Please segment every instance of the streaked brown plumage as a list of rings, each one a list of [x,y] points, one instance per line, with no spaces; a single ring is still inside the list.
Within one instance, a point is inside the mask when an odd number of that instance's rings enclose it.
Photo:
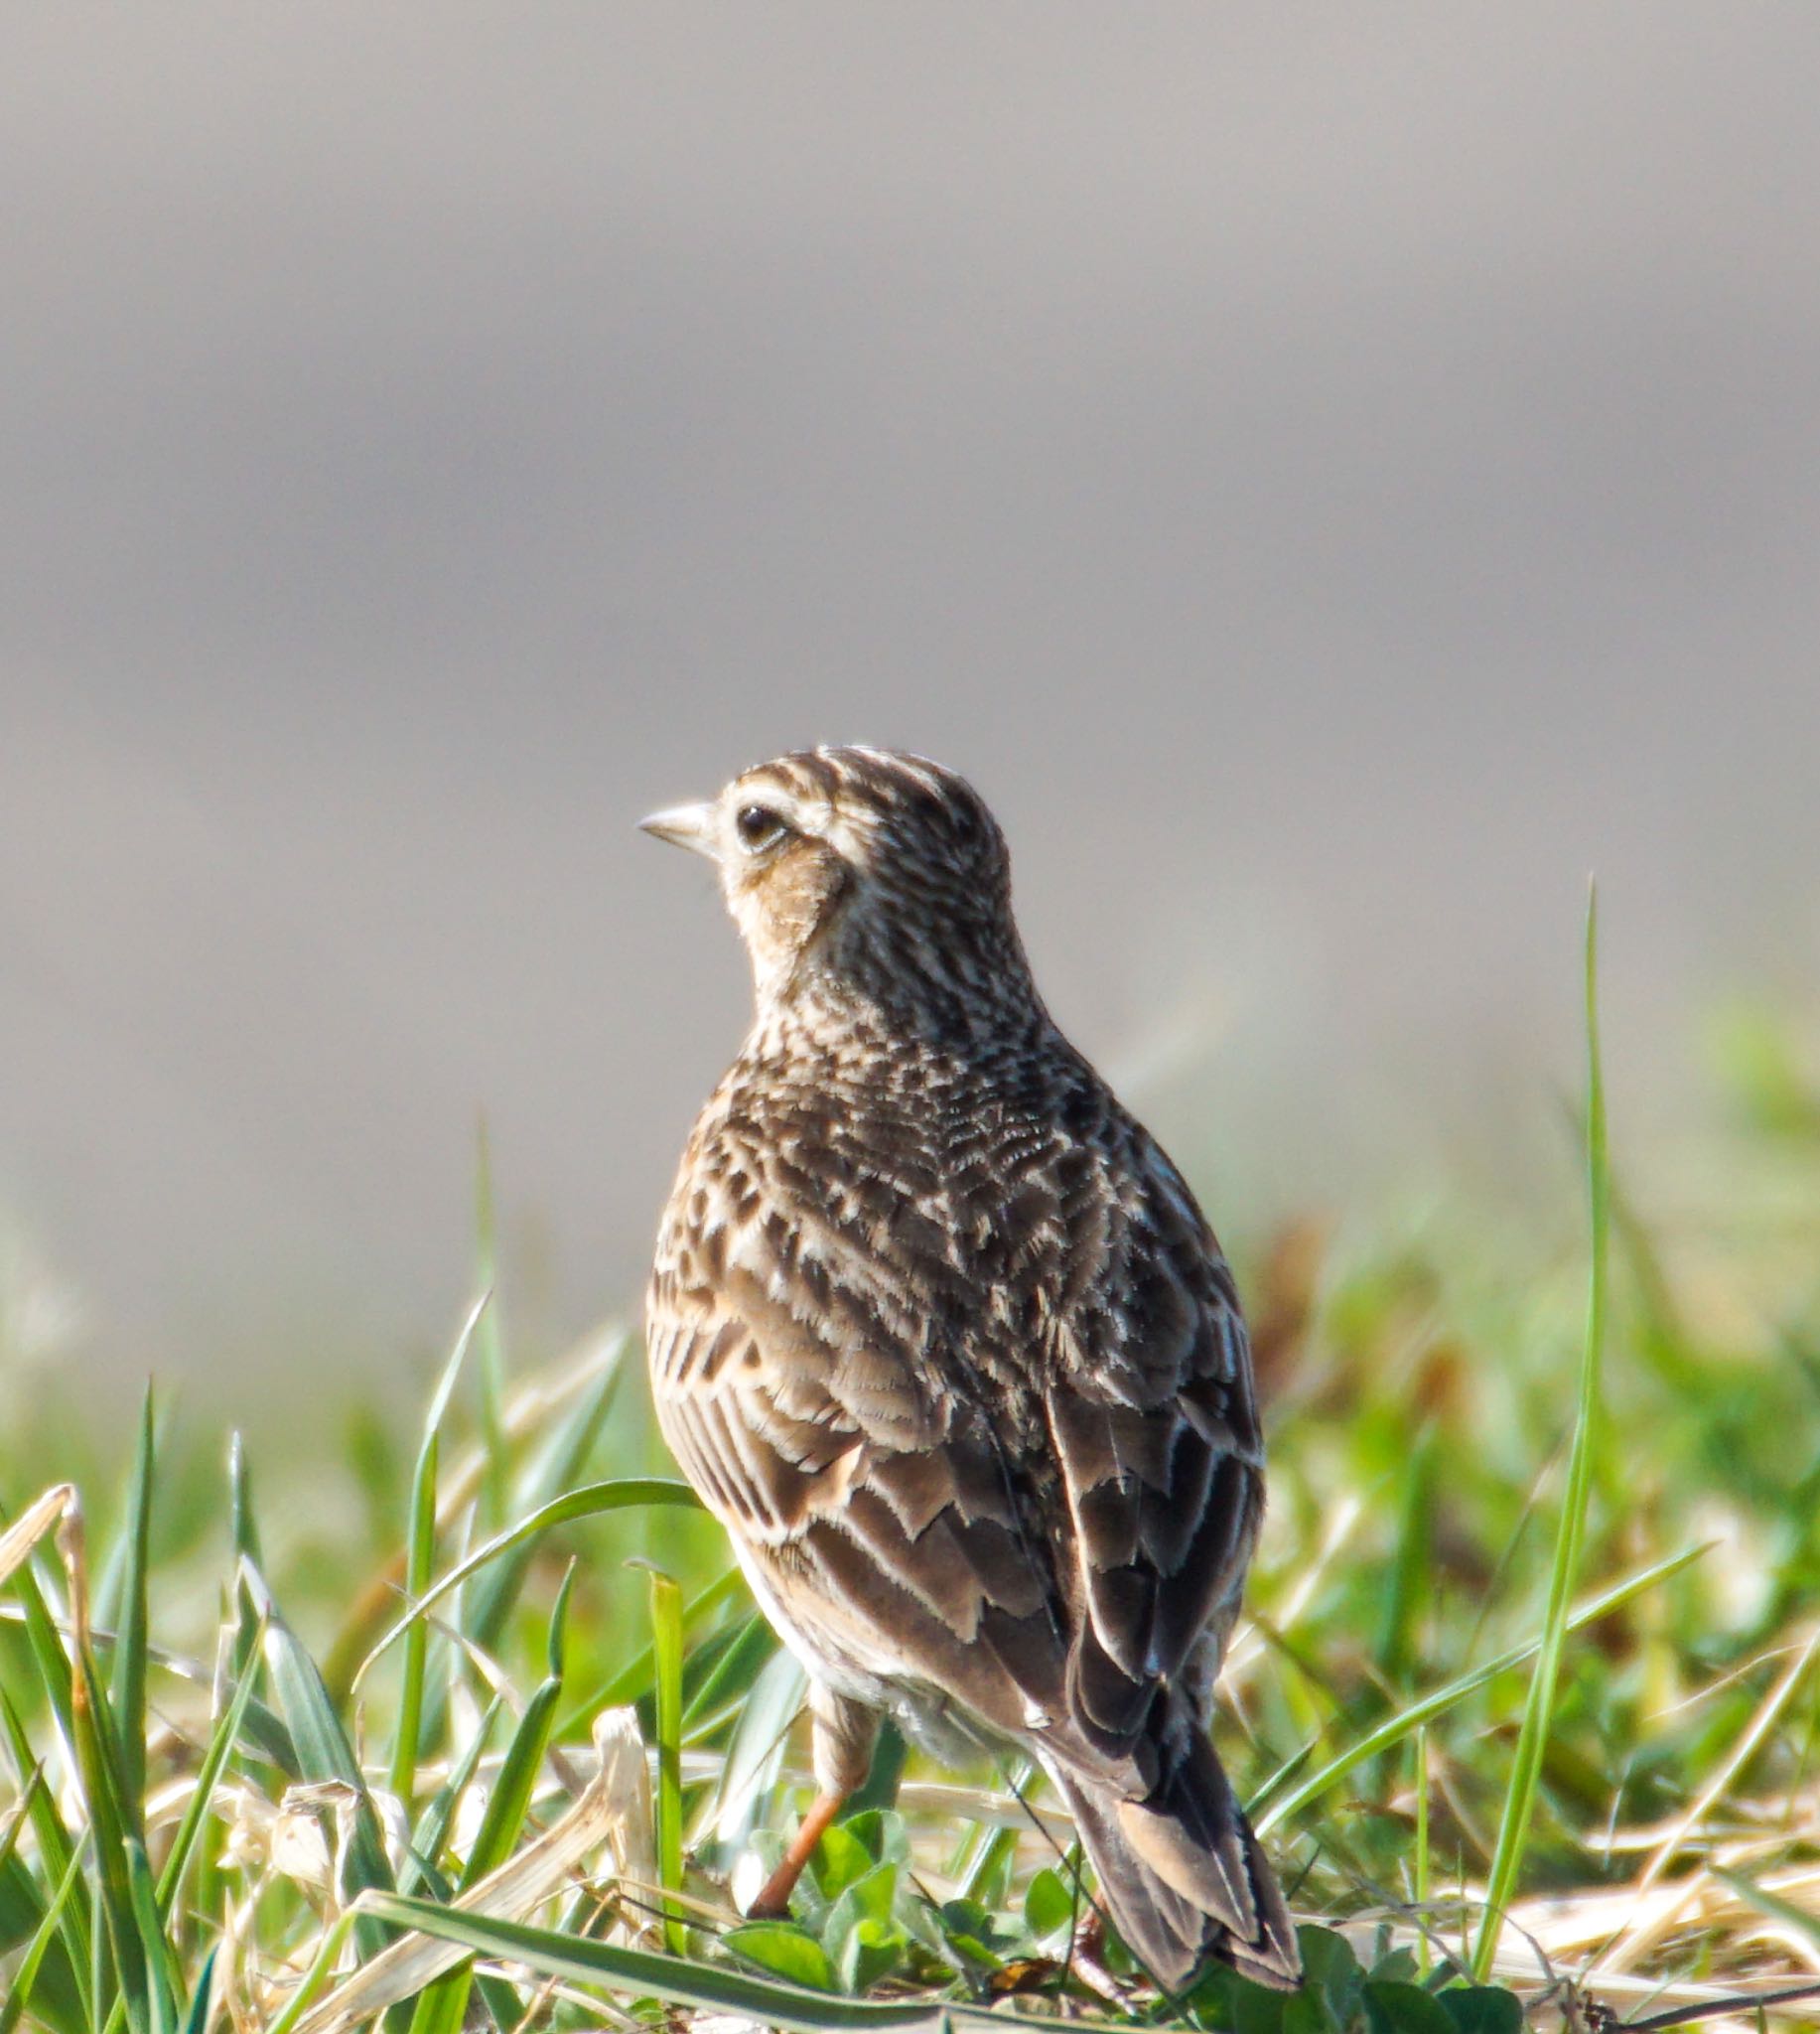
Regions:
[[[755,1029],[696,1123],[661,1228],[647,1307],[650,1369],[662,1428],[685,1473],[728,1529],[759,1602],[810,1673],[819,1802],[761,1904],[779,1909],[820,1829],[867,1773],[881,1711],[940,1757],[1013,1744],[1036,1756],[1074,1815],[1112,1920],[1159,1981],[1177,1987],[1211,1954],[1269,1984],[1294,1983],[1298,1950],[1279,1891],[1206,1738],[1212,1687],[1262,1515],[1262,1456],[1244,1328],[1230,1271],[1180,1173],[1054,1026],[1037,995],[1011,914],[1008,856],[996,822],[964,781],[922,759],[852,747],[791,755],[744,774],[711,802],[652,816],[649,830],[712,855],[755,967]]]

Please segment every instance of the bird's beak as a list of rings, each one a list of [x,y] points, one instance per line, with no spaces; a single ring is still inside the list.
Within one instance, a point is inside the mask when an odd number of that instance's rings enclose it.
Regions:
[[[638,822],[640,828],[660,839],[715,859],[719,853],[716,824],[717,808],[711,801],[678,805],[653,812]]]

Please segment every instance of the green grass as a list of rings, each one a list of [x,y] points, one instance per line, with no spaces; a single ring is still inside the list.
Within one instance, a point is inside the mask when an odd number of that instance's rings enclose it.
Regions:
[[[1584,962],[1584,991],[1587,1061],[1586,1136],[1590,1240],[1589,1299],[1570,1457],[1537,1655],[1489,1870],[1484,1906],[1471,1971],[1480,1983],[1490,1974],[1503,1929],[1521,1874],[1538,1796],[1568,1640],[1571,1595],[1579,1573],[1601,1418],[1600,1385],[1604,1349],[1610,1253],[1610,1187],[1608,1134],[1599,1024],[1597,957],[1597,892],[1589,896]]]
[[[121,1460],[95,1460],[76,1407],[42,1389],[15,1408],[0,1454],[0,2027],[166,2034],[203,2027],[667,2026],[680,2008],[811,2031],[1031,2018],[1177,2024],[1250,2034],[1509,2034],[1522,2011],[1576,1983],[1635,2020],[1801,1985],[1820,1960],[1820,1097],[1792,1027],[1737,1010],[1718,1028],[1719,1107],[1663,1153],[1608,1161],[1588,925],[1588,1095],[1570,1135],[1551,1191],[1300,1225],[1240,1249],[1272,1427],[1272,1512],[1229,1671],[1220,1741],[1304,1918],[1309,1983],[1289,2002],[1217,1973],[1188,1999],[1160,1999],[1121,1951],[1077,1930],[1089,1894],[1066,1823],[1025,1772],[885,1766],[863,1804],[824,1840],[789,1923],[745,1924],[739,1912],[808,1799],[798,1671],[756,1615],[721,1535],[678,1484],[652,1436],[636,1344],[606,1336],[555,1365],[517,1361],[498,1300],[472,1309],[408,1438],[363,1415],[341,1462],[287,1466],[286,1503],[226,1437],[152,1400]],[[481,1254],[491,1277],[491,1189],[482,1168]]]

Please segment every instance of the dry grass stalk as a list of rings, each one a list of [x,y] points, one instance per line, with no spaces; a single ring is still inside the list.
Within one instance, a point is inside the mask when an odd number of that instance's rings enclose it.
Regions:
[[[655,1872],[647,1863],[651,1823],[648,1768],[634,1712],[617,1708],[597,1718],[593,1733],[600,1768],[572,1809],[452,1905],[458,1911],[493,1919],[524,1920],[575,1876],[583,1860],[607,1845],[613,1851],[617,1876],[628,1879]],[[295,2034],[350,2034],[387,2006],[412,1996],[469,1955],[458,1946],[416,1935],[394,1942],[304,2016]]]
[[[78,1495],[74,1485],[64,1482],[47,1489],[0,1537],[0,1587],[29,1559],[41,1539],[78,1506]]]

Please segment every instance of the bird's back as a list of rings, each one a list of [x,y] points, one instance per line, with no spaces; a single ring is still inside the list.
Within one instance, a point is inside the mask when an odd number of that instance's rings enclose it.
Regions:
[[[1260,1451],[1239,1308],[1224,1260],[1176,1169],[1046,1017],[1021,1035],[960,1043],[845,1028],[836,1043],[758,1034],[701,1113],[664,1219],[650,1296],[654,1385],[673,1445],[700,1449],[708,1426],[694,1407],[751,1329],[775,1351],[786,1399],[826,1434],[857,1438],[871,1450],[953,1447],[961,1434],[983,1435],[1017,1524],[1021,1555],[1040,1571],[1052,1638],[1067,1656],[1101,1617],[1166,1629],[1121,1634],[1125,1664],[1142,1673],[1161,1642],[1198,1714],[1248,1557],[1261,1500]],[[1149,1558],[1166,1583],[1146,1575],[1135,1603],[1124,1572]],[[1199,1580],[1181,1571],[1195,1553],[1213,1556]],[[1199,1530],[1217,1504],[1219,1534]]]

